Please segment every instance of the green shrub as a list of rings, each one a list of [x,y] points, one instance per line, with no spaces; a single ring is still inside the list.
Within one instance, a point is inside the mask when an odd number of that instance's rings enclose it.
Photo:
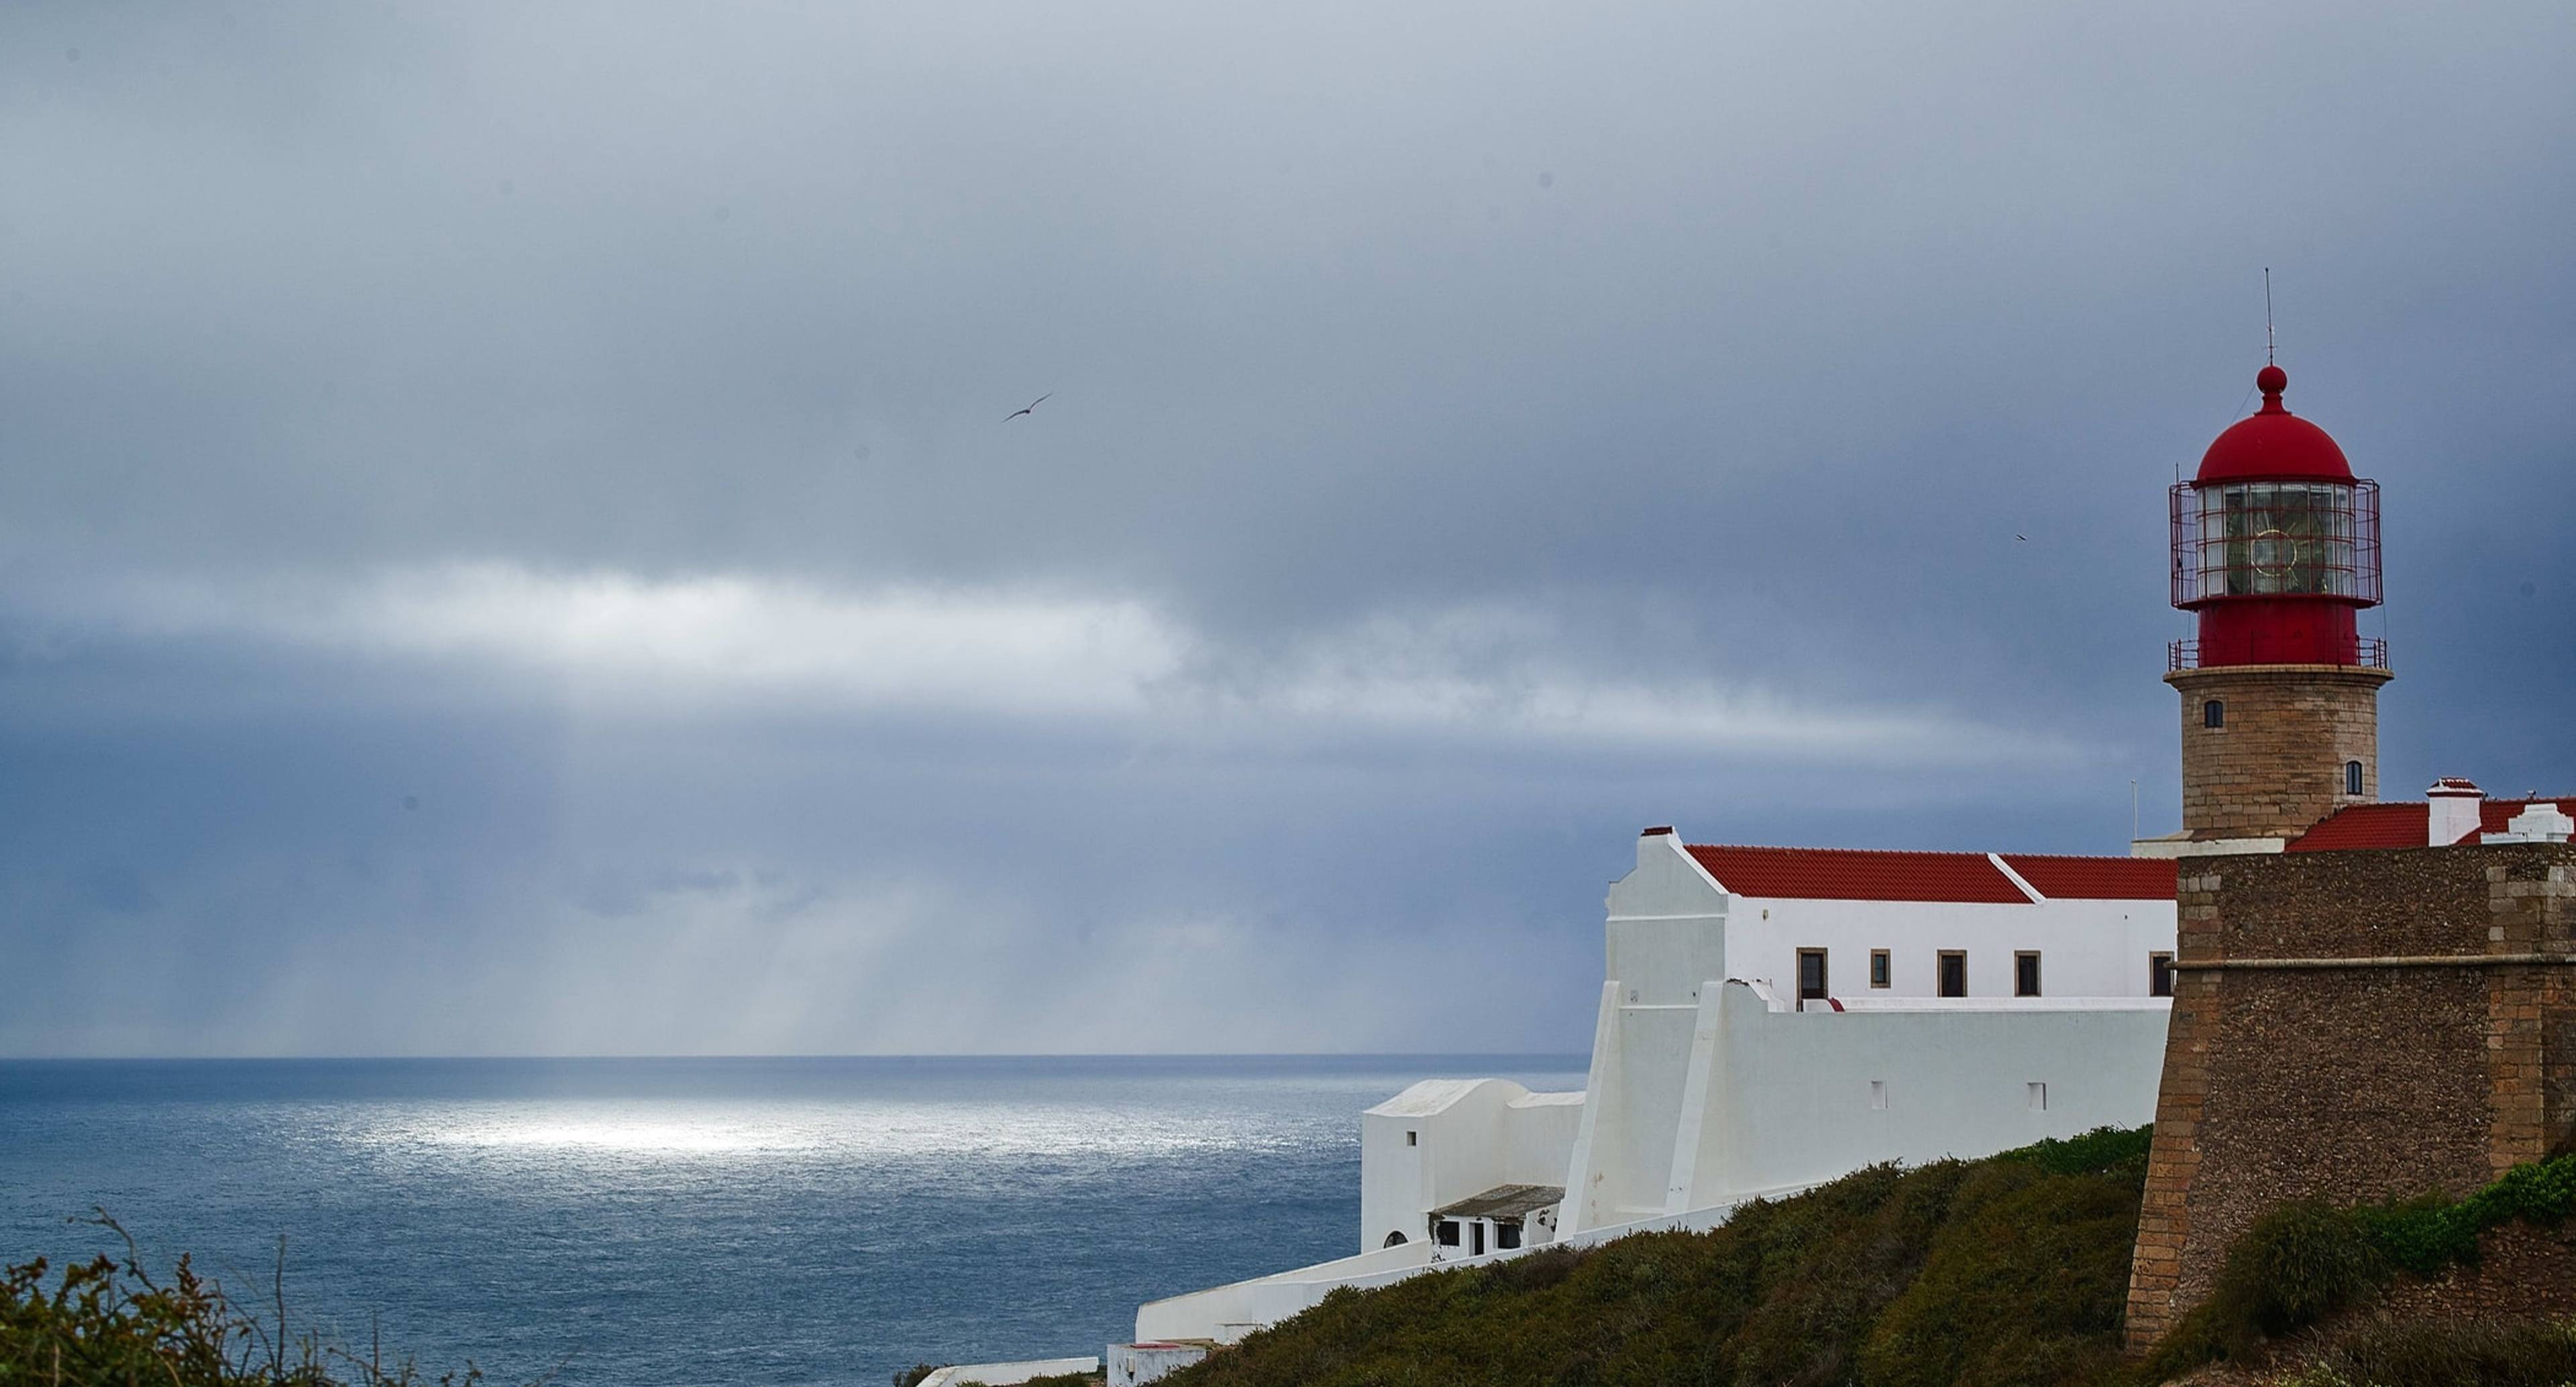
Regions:
[[[289,1335],[282,1291],[256,1315],[237,1308],[217,1285],[199,1277],[186,1256],[180,1259],[165,1286],[143,1268],[128,1236],[123,1261],[104,1256],[65,1268],[49,1289],[45,1260],[12,1266],[0,1275],[0,1384],[42,1384],[46,1387],[133,1387],[144,1383],[185,1387],[412,1387],[421,1380],[408,1362],[388,1372],[371,1352],[366,1358],[327,1347],[312,1333]],[[465,1373],[437,1379],[448,1387],[473,1387],[483,1376],[470,1366]],[[124,1230],[102,1213],[94,1222],[124,1238]]]
[[[2280,1380],[2279,1387],[2561,1387],[2576,1380],[2576,1325],[2411,1322],[2371,1326],[2343,1339],[2313,1364]]]
[[[2044,1140],[2036,1144],[2004,1152],[1993,1158],[1998,1161],[2030,1163],[2058,1175],[2078,1175],[2107,1172],[2134,1164],[2142,1170],[2152,1144],[2152,1125],[2133,1128],[2100,1127],[2072,1138]]]
[[[2476,1257],[2480,1233],[2513,1219],[2549,1226],[2576,1214],[2576,1155],[2514,1167],[2487,1188],[2455,1202],[2435,1195],[2337,1210],[2314,1202],[2282,1206],[2258,1221],[2229,1251],[2208,1299],[2175,1328],[2147,1365],[2150,1377],[2160,1379],[2217,1358],[2241,1356],[2256,1342],[2315,1322],[2370,1298],[2401,1269],[2428,1278]]]
[[[2208,1298],[2222,1322],[2271,1337],[2307,1325],[2373,1297],[2392,1269],[2363,1220],[2351,1212],[2304,1200],[2276,1208],[2258,1220],[2230,1251]]]
[[[1970,1173],[1955,1198],[1952,1219],[1937,1233],[1921,1272],[1880,1317],[1859,1352],[1860,1379],[1877,1387],[1998,1387],[2090,1380],[2115,1366],[2138,1209],[2137,1188],[2117,1181],[2050,1174],[2044,1162],[1996,1161]]]

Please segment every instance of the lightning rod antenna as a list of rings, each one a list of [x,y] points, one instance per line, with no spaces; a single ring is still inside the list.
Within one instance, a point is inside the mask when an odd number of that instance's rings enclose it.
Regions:
[[[2273,310],[2269,267],[2264,267],[2264,281],[2266,310],[2267,365],[2273,365],[2275,352]]]

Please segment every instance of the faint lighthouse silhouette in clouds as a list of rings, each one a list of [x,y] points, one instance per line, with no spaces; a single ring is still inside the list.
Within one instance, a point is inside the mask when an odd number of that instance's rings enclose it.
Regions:
[[[2184,829],[2195,840],[2251,839],[2296,834],[2348,803],[2376,799],[2376,693],[2390,677],[2385,641],[2360,638],[2357,613],[2382,601],[2378,483],[2356,477],[2335,439],[2283,405],[2288,373],[2268,360],[2255,377],[2263,406],[2224,431],[2208,448],[2194,477],[2171,487],[2171,603],[2195,615],[2196,638],[2171,643],[2166,680],[2182,693]]]

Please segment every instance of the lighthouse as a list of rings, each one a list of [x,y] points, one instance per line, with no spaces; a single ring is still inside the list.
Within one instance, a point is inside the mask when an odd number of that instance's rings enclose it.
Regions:
[[[2171,643],[2166,679],[2181,695],[2183,838],[2196,843],[2272,851],[2341,808],[2377,799],[2377,692],[2390,677],[2385,642],[2360,636],[2357,613],[2382,601],[2377,483],[2355,477],[2341,449],[2325,431],[2284,406],[2287,372],[2268,363],[2256,377],[2261,410],[2226,429],[2208,448],[2194,477],[2171,489],[2171,601],[2195,617],[2196,637]]]

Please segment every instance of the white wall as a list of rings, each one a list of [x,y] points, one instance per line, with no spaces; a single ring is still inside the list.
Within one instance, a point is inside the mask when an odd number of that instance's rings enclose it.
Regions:
[[[1636,868],[1608,890],[1605,935],[1605,975],[1582,1116],[1567,1174],[1568,1202],[1560,1211],[1559,1237],[1578,1228],[1598,1228],[1664,1212],[1674,1127],[1678,1121],[1702,979],[1725,977],[1729,900],[1671,835],[1639,838]]]
[[[1103,1360],[1084,1356],[1044,1360],[947,1366],[940,1368],[923,1379],[917,1387],[1016,1387],[1035,1378],[1099,1371]]]
[[[1624,1063],[1621,1043],[1595,1049],[1594,1083],[1620,1088],[1673,1077],[1671,1092],[1635,1106],[1671,1111],[1672,1123],[1645,1138],[1662,1145],[1657,1170],[1686,1166],[1684,1188],[1665,1193],[1668,1211],[1577,1225],[1574,1193],[1561,1213],[1558,1241],[1584,1247],[1638,1230],[1718,1227],[1745,1198],[1786,1196],[1878,1161],[1976,1157],[2046,1138],[2151,1120],[2159,1081],[2169,1002],[2164,999],[2077,999],[2032,1003],[1887,999],[1866,1009],[1794,1011],[1768,988],[1739,983],[1705,987],[1705,1004],[1692,1007],[1683,1063],[1642,1071]],[[1382,1286],[1440,1266],[1475,1265],[1521,1252],[1431,1262],[1430,1246],[1417,1238],[1404,1245],[1146,1304],[1137,1311],[1137,1339],[1202,1337],[1228,1342],[1311,1307],[1333,1288]],[[1494,1110],[1459,1099],[1509,1094],[1509,1081],[1436,1081],[1414,1089],[1416,1118]],[[1593,1120],[1600,1088],[1582,1106],[1552,1105],[1583,1117],[1569,1166],[1574,1192],[1593,1152],[1614,1168],[1629,1162]],[[1625,1008],[1624,989],[1604,988],[1603,1016],[1614,1019]],[[2030,1082],[2048,1084],[2047,1109],[2029,1107]],[[1887,1108],[1871,1107],[1871,1081],[1886,1083]],[[1507,1178],[1492,1183],[1554,1183]]]
[[[1818,1183],[1883,1160],[1919,1164],[1948,1157],[1977,1158],[2051,1137],[2069,1137],[2103,1126],[2134,1127],[2153,1120],[2170,1005],[2168,999],[2095,1000],[2055,1009],[2032,1005],[1985,1009],[1928,1003],[1909,1009],[1774,1011],[1756,989],[1739,982],[1714,990],[1700,1031],[1714,1051],[1710,1089],[1690,1139],[1698,1152],[1692,1181],[1676,1202],[1694,1208],[1739,1200],[1770,1188]],[[2031,1083],[2046,1085],[2044,1110],[2030,1106]],[[1873,1106],[1872,1083],[1883,1085],[1884,1107]]]
[[[2149,994],[2149,953],[2175,951],[2176,921],[2174,902],[2049,899],[2031,905],[1743,898],[1732,901],[1725,944],[1728,972],[1712,975],[1768,980],[1794,997],[1798,949],[1828,949],[1828,992],[1841,999],[1937,995],[1937,953],[1948,949],[1967,952],[1969,996],[2009,998],[2014,995],[2014,954],[2025,949],[2041,951],[2043,996],[2140,998]],[[1869,987],[1869,954],[1883,947],[1891,952],[1891,988]]]
[[[1506,1184],[1560,1185],[1566,1171],[1582,1109],[1582,1094],[1535,1094],[1509,1079],[1425,1080],[1362,1115],[1361,1252],[1379,1250],[1390,1232],[1401,1232],[1410,1243],[1423,1240],[1428,1211]]]
[[[1149,1342],[1109,1345],[1104,1363],[1106,1387],[1134,1387],[1153,1382],[1205,1358],[1208,1349],[1201,1345]]]
[[[1229,1344],[1255,1330],[1279,1322],[1319,1302],[1328,1291],[1338,1286],[1369,1287],[1402,1279],[1432,1266],[1430,1245],[1418,1239],[1407,1244],[1146,1303],[1138,1308],[1135,1331],[1138,1342],[1203,1338]]]
[[[1427,1247],[1417,1243],[1147,1303],[1139,1308],[1136,1331],[1139,1340],[1205,1338],[1232,1344],[1254,1330],[1283,1321],[1319,1303],[1332,1290],[1344,1287],[1363,1290],[1390,1284],[1424,1272],[1480,1266],[1541,1250],[1546,1244],[1489,1252],[1480,1258],[1452,1257],[1436,1263],[1429,1260]],[[1669,1231],[1706,1232],[1729,1221],[1737,1206],[1729,1205],[1598,1229],[1558,1241],[1569,1246],[1589,1247],[1635,1233]],[[1784,1197],[1804,1191],[1793,1188],[1766,1192],[1772,1197]]]
[[[1724,1097],[1737,1058],[1718,1046],[1705,989],[1726,978],[1771,981],[1782,996],[1795,996],[1797,949],[1827,949],[1830,994],[1871,1010],[1918,1001],[1946,1012],[1977,1008],[2014,1017],[2003,1029],[1902,1022],[1929,1035],[1972,1032],[1995,1045],[2014,1046],[2012,1026],[2073,1044],[2067,1026],[2089,1038],[2079,1055],[2106,1055],[2130,1042],[2116,1037],[2150,1028],[2145,1106],[2129,1122],[2149,1120],[2163,1022],[2034,1022],[2031,1017],[2092,1009],[2092,999],[2148,999],[2148,955],[2173,950],[2175,911],[2170,901],[2048,900],[2018,904],[1917,903],[1732,897],[1691,857],[1676,834],[1639,838],[1636,869],[1611,886],[1607,899],[1605,969],[1585,1108],[1569,1166],[1560,1234],[1682,1211],[1763,1187],[1841,1173],[1886,1156],[1868,1155],[1837,1165],[1824,1176],[1728,1171],[1722,1150],[1697,1136],[1739,1120]],[[1937,953],[1948,948],[1967,951],[1969,995],[1965,1004],[1935,1002]],[[2042,953],[2042,999],[2013,999],[2015,952],[2028,948]],[[1877,947],[1891,950],[1891,988],[1868,987],[1869,953]],[[1815,1066],[1840,1063],[1821,1050],[1788,1080],[1807,1083]],[[1768,1121],[1804,1122],[1796,1112],[1777,1112]]]

